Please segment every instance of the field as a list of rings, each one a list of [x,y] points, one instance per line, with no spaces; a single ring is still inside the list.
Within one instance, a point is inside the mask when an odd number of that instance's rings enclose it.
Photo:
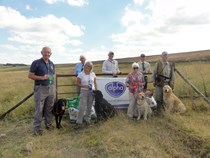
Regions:
[[[121,111],[118,116],[107,121],[99,123],[85,129],[78,131],[73,130],[74,124],[70,124],[68,114],[66,114],[63,120],[63,129],[50,131],[44,130],[42,136],[37,137],[33,136],[33,114],[34,106],[33,97],[30,98],[20,106],[5,117],[0,123],[0,157],[5,158],[21,158],[25,157],[34,158],[127,158],[205,158],[210,157],[210,105],[195,93],[190,86],[185,83],[177,73],[174,93],[178,95],[185,104],[188,112],[183,115],[173,114],[169,115],[165,114],[160,117],[155,116],[147,121],[134,121],[127,118],[125,112]],[[16,104],[33,91],[33,82],[27,78],[28,70],[29,66],[15,67],[10,67],[0,66],[0,87],[1,91],[0,100],[0,115]],[[176,62],[176,68],[193,84],[206,96],[210,96],[210,82],[209,78],[210,70],[210,51],[197,52],[176,54],[172,54],[170,60]],[[136,58],[129,58],[125,59],[119,59],[120,63],[119,67],[123,72],[127,73],[131,71],[131,62],[139,60]],[[73,73],[74,64],[64,64],[62,65],[56,65],[56,74],[66,74]],[[94,62],[94,71],[99,74],[101,70],[101,60]],[[153,68],[155,62],[160,56],[152,56],[147,58]],[[72,84],[75,78],[66,78],[61,80],[61,84]],[[63,87],[58,91],[73,91],[73,88]],[[71,97],[65,95],[58,97]],[[148,85],[152,88],[152,85]]]

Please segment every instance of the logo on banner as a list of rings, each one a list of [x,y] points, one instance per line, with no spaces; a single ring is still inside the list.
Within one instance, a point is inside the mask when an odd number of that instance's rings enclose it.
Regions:
[[[110,95],[115,98],[119,97],[125,92],[126,88],[126,86],[121,82],[110,82],[106,84],[105,87],[106,92]]]

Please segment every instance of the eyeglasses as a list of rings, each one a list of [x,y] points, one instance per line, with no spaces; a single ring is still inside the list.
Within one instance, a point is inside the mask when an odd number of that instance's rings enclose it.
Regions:
[[[138,69],[138,67],[134,67],[133,69]]]

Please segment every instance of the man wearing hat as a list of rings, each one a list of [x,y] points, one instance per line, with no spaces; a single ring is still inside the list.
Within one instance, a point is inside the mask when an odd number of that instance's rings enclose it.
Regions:
[[[174,87],[175,76],[174,69],[174,64],[170,62],[168,62],[168,53],[165,51],[163,51],[161,56],[162,60],[160,60],[155,64],[154,71],[152,76],[153,84],[155,88],[156,99],[157,103],[157,112],[160,113],[163,106],[163,87],[164,85],[168,85],[171,86],[172,90]]]
[[[114,52],[110,51],[108,54],[108,59],[103,62],[102,69],[102,73],[109,74],[113,74],[111,75],[116,76],[117,74],[121,74],[121,71],[119,70],[118,63],[117,61],[113,59],[114,55]]]
[[[144,74],[149,73],[151,73],[151,70],[150,63],[145,60],[146,57],[145,54],[141,54],[140,57],[140,61],[138,62],[139,68],[139,70],[144,76],[145,83],[144,88],[144,92],[147,88],[147,86],[148,76]]]

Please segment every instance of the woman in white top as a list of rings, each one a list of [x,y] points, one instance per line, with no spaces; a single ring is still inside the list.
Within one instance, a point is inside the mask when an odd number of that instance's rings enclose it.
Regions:
[[[77,85],[81,88],[80,97],[80,103],[76,124],[75,129],[76,129],[80,128],[83,122],[83,117],[85,113],[85,115],[84,119],[88,126],[90,123],[91,115],[91,111],[94,99],[94,97],[92,91],[93,90],[97,90],[96,77],[95,73],[93,71],[92,73],[93,65],[90,61],[86,61],[84,65],[84,70],[78,74],[77,79]],[[85,111],[86,109],[86,113]]]

